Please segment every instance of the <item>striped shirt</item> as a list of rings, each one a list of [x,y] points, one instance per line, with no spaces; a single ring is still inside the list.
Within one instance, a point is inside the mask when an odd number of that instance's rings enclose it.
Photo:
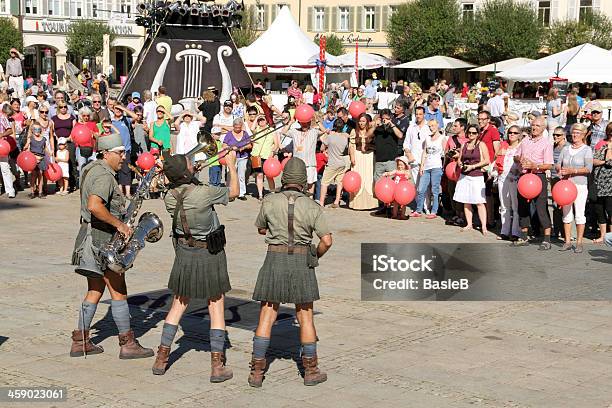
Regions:
[[[553,153],[553,145],[542,135],[536,139],[537,138],[525,138],[518,147],[514,156],[518,156],[528,160],[538,165],[549,164],[554,164]]]

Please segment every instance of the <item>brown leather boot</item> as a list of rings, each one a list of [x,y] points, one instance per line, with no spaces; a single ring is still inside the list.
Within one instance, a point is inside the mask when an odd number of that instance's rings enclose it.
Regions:
[[[232,378],[233,376],[232,370],[225,365],[226,361],[225,354],[222,352],[211,352],[211,369],[210,382],[214,383],[218,383],[223,382]]]
[[[158,348],[157,356],[152,368],[153,375],[161,375],[165,374],[169,357],[169,355],[171,348],[168,346],[160,345]]]
[[[90,355],[103,353],[104,349],[98,345],[94,345],[91,341],[89,335],[89,330],[82,331],[77,329],[72,332],[72,343],[70,353],[70,357],[80,357],[84,355]]]
[[[248,383],[251,387],[260,388],[262,384],[264,378],[264,374],[266,367],[266,358],[260,359],[253,357],[250,363],[250,374],[248,378]]]
[[[302,356],[302,361],[305,372],[304,375],[304,385],[308,386],[312,386],[326,381],[328,376],[317,367],[318,363],[317,355],[310,358]]]
[[[145,358],[150,357],[154,355],[154,351],[149,348],[143,348],[139,343],[134,337],[134,332],[130,329],[128,332],[119,334],[119,345],[121,345],[119,359],[132,359]]]

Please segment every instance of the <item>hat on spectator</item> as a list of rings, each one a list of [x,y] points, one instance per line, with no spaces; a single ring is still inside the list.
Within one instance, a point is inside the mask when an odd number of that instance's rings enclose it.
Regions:
[[[206,88],[208,89],[206,90],[213,91],[217,90],[215,86],[210,86]]]
[[[226,100],[223,105],[226,106],[233,106],[233,104],[231,100]]]
[[[59,138],[58,139],[58,145],[63,145],[67,144],[67,138],[65,137],[61,137]]]
[[[98,151],[116,151],[125,150],[122,140],[121,135],[117,133],[112,134],[107,136],[100,137],[98,140]]]
[[[407,157],[405,156],[400,156],[395,159],[397,163],[397,161],[399,161],[403,162],[406,166],[408,169],[409,167],[409,162]]]
[[[600,102],[596,101],[591,103],[590,104],[589,108],[591,113],[595,111],[597,112],[601,112],[603,111],[603,107]]]
[[[220,127],[216,126],[214,127],[212,127],[211,132],[213,134],[218,134],[222,133],[222,129]]]
[[[135,91],[133,92],[132,92],[131,96],[133,97],[131,98],[136,98],[140,99],[141,97],[140,93],[136,91]]]
[[[38,103],[38,101],[35,96],[29,95],[31,96],[27,96],[25,102],[27,105],[30,102],[34,102]]]

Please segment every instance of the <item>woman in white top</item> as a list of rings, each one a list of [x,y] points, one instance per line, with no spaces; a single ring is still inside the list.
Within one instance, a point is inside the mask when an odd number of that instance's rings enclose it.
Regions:
[[[518,207],[517,184],[518,178],[520,174],[520,165],[514,161],[514,156],[519,145],[522,139],[522,131],[520,127],[516,125],[512,125],[507,132],[508,140],[507,145],[503,142],[499,155],[504,157],[502,172],[498,176],[498,190],[500,202],[501,230],[498,240],[508,240],[512,234],[512,241],[519,237],[521,232],[519,222]]]
[[[313,104],[314,94],[314,87],[311,85],[307,85],[303,94],[303,99],[304,103],[312,105]]]
[[[439,205],[439,197],[441,190],[441,180],[443,172],[444,138],[439,130],[439,126],[436,120],[431,120],[427,123],[431,131],[431,135],[427,135],[424,140],[419,171],[419,180],[416,211],[411,214],[412,217],[420,217],[423,211],[425,196],[428,192],[430,185],[433,196],[431,211],[425,218],[432,219],[436,218]]]
[[[196,115],[194,120],[194,114],[188,111],[183,111],[177,118],[174,123],[175,129],[179,129],[179,132],[177,136],[175,154],[185,154],[198,144],[198,135],[200,127],[205,123],[206,118],[199,114]]]

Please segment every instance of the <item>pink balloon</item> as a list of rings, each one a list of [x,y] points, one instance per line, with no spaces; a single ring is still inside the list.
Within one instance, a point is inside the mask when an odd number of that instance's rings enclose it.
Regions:
[[[342,182],[342,188],[346,191],[350,193],[355,193],[359,191],[361,187],[361,178],[359,174],[355,171],[347,171],[343,177]]]
[[[382,177],[376,182],[375,187],[375,196],[381,201],[386,204],[388,204],[392,202],[394,198],[394,193],[396,185],[390,178],[386,177]]]
[[[453,161],[450,161],[452,162],[448,163],[445,169],[445,173],[448,179],[452,181],[456,181],[459,179],[460,175],[460,170],[457,165],[457,162]]]
[[[282,167],[283,171],[284,169],[286,164],[290,159],[290,157],[285,157],[282,161],[281,163]]]
[[[298,106],[295,112],[295,118],[298,122],[303,123],[307,123],[311,121],[315,113],[313,107],[308,104],[303,104],[299,106]]]
[[[49,163],[44,173],[45,176],[49,181],[54,182],[58,181],[63,178],[63,174],[61,168],[58,163]]]
[[[359,101],[353,101],[349,106],[349,112],[350,114],[353,119],[357,119],[361,114],[365,113],[366,109],[366,106],[363,102]]]
[[[280,161],[276,158],[274,157],[269,159],[268,159],[264,162],[263,169],[264,174],[268,177],[272,178],[276,177],[281,174],[282,170],[282,166]]]
[[[146,170],[150,170],[155,164],[155,157],[149,152],[145,152],[141,154],[140,154],[136,162],[136,163],[141,169]]]
[[[29,151],[22,151],[17,158],[17,164],[23,171],[27,172],[31,172],[36,168],[37,164],[37,160],[35,155]]]
[[[92,132],[86,125],[82,124],[76,124],[72,130],[71,135],[73,142],[79,146],[84,145],[89,145],[91,141],[92,137]]]
[[[519,192],[522,196],[528,200],[535,198],[541,193],[542,189],[542,183],[540,178],[536,174],[528,173],[520,177],[517,187]]]
[[[405,180],[398,183],[395,188],[394,195],[394,201],[401,205],[406,205],[412,202],[416,195],[416,187],[410,182]]]
[[[578,194],[576,185],[572,181],[568,180],[559,180],[555,185],[552,190],[552,195],[553,199],[559,206],[563,206],[572,204],[576,199]]]
[[[9,154],[11,150],[11,146],[10,146],[9,142],[3,139],[0,139],[0,157],[7,157]]]

